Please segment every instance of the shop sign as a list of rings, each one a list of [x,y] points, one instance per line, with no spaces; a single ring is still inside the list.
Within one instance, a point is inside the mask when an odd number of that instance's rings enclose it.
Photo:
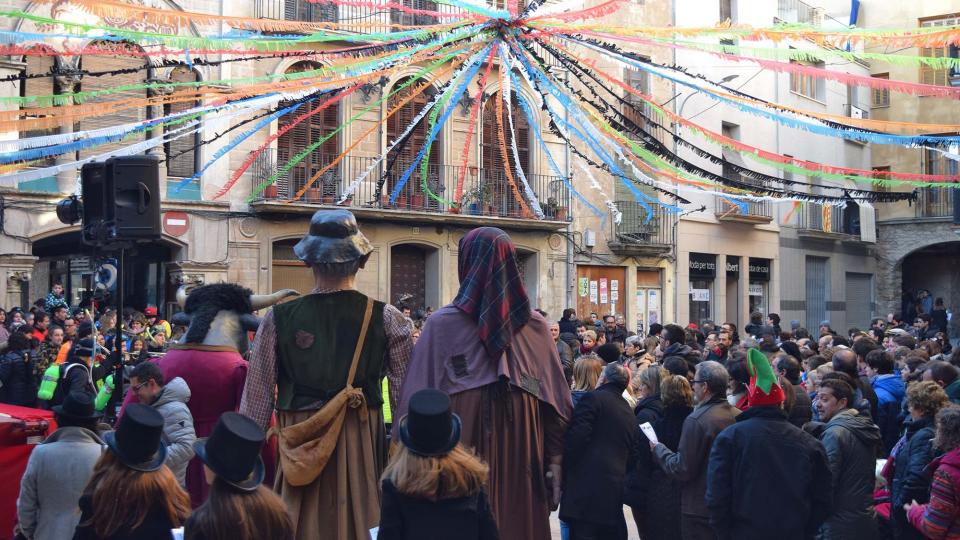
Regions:
[[[689,253],[689,276],[699,278],[714,278],[716,274],[716,255],[711,254]]]
[[[740,268],[740,258],[727,256],[725,263],[726,272],[728,276],[738,276]]]
[[[763,296],[763,283],[750,283],[748,287],[748,296]]]
[[[752,281],[770,281],[770,259],[753,258],[749,258],[749,279]]]

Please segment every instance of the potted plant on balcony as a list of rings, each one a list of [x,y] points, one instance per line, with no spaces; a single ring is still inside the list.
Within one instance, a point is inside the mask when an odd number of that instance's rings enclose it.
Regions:
[[[264,199],[274,199],[278,198],[278,187],[275,183],[269,185],[264,189],[263,194]]]
[[[560,206],[555,197],[549,197],[546,204],[545,213],[546,217],[558,221],[566,221],[567,208]]]
[[[321,199],[321,188],[313,186],[305,190],[303,198],[308,201],[315,202],[319,202]]]
[[[464,205],[468,207],[470,215],[480,215],[482,211],[486,210],[486,206],[492,198],[488,184],[481,184],[464,194],[462,201]]]

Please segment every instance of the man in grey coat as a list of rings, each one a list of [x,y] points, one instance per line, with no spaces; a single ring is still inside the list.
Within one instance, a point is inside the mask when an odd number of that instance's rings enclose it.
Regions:
[[[677,452],[673,452],[663,444],[651,445],[655,461],[667,475],[681,483],[681,532],[683,540],[715,540],[715,535],[709,524],[709,514],[705,502],[707,466],[713,441],[722,430],[733,424],[739,411],[726,401],[726,390],[729,376],[726,370],[719,362],[705,361],[697,365],[693,386],[697,407],[684,421]]]
[[[28,540],[58,540],[72,538],[80,516],[78,502],[105,445],[94,430],[97,424],[93,396],[83,392],[71,392],[65,399],[63,404],[53,407],[58,429],[32,451],[22,479],[17,504],[18,530]]]
[[[186,404],[192,393],[183,378],[177,377],[165,384],[163,374],[158,364],[151,362],[142,362],[135,367],[130,374],[130,390],[135,392],[140,403],[147,404],[156,409],[164,417],[163,441],[167,448],[167,457],[165,464],[171,469],[181,486],[185,486],[186,470],[189,462],[195,454],[193,447],[196,437],[192,416]]]

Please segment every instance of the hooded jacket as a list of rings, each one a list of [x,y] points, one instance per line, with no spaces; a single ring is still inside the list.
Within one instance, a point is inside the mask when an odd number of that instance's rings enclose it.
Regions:
[[[196,437],[191,414],[186,404],[191,396],[191,392],[185,381],[181,377],[176,377],[167,383],[151,405],[164,417],[164,424],[162,440],[167,447],[168,453],[165,463],[171,470],[181,485],[185,485],[186,467],[195,454],[193,447]]]
[[[903,505],[914,500],[922,504],[929,501],[931,479],[926,470],[936,454],[931,442],[935,433],[933,417],[927,416],[907,423],[903,443],[898,443],[899,447],[894,460],[893,478],[891,488],[891,519],[896,538],[922,538],[922,535],[907,520]]]
[[[846,409],[837,414],[827,423],[812,423],[807,427],[823,444],[833,478],[833,499],[832,514],[821,528],[819,538],[826,540],[833,539],[844,540],[873,539],[877,533],[872,513],[876,450],[881,442],[880,429],[867,417],[859,414],[853,409]]]
[[[871,384],[877,395],[878,401],[876,423],[880,430],[883,444],[884,455],[888,455],[900,436],[902,423],[901,410],[901,404],[905,396],[905,387],[901,377],[894,374],[878,375]]]

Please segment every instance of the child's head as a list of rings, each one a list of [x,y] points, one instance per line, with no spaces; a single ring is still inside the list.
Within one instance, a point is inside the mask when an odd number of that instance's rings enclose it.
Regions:
[[[449,397],[446,393],[433,389],[426,389],[413,394],[408,405],[409,413],[399,420],[398,429],[401,443],[383,474],[382,479],[390,481],[399,492],[409,496],[433,501],[472,496],[482,489],[487,481],[489,470],[485,464],[459,444],[461,425],[459,417],[451,412]]]

